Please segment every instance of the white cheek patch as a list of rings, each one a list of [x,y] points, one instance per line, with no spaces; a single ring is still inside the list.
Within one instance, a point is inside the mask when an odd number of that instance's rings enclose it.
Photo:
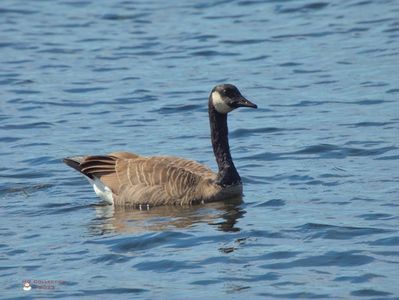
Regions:
[[[213,106],[215,107],[216,111],[222,114],[225,114],[233,110],[233,108],[227,105],[223,100],[219,92],[215,91],[211,94]]]

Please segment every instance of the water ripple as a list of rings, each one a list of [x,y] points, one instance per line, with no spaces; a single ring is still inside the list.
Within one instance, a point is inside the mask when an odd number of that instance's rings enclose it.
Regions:
[[[367,255],[357,254],[357,252],[349,251],[335,252],[337,251],[331,251],[321,255],[316,255],[291,261],[290,262],[266,264],[261,266],[262,268],[271,269],[282,269],[304,267],[324,267],[328,266],[343,267],[357,267],[372,263],[375,259]]]
[[[308,223],[296,228],[301,231],[306,232],[308,238],[311,239],[321,238],[326,239],[352,239],[358,236],[369,236],[375,234],[380,234],[392,232],[389,230],[374,228],[348,227],[349,226],[338,226],[323,224],[312,223]]]
[[[282,160],[291,159],[295,160],[306,159],[343,159],[347,157],[377,156],[387,153],[387,152],[397,150],[398,148],[393,146],[370,149],[355,148],[347,147],[341,147],[336,145],[328,144],[319,144],[306,147],[300,150],[289,152],[276,153],[264,152],[245,157],[245,158],[253,160]]]
[[[381,291],[380,291],[373,289],[363,289],[359,290],[351,292],[351,296],[370,297],[386,297],[392,295],[392,293]]]
[[[313,10],[320,10],[328,6],[329,4],[330,3],[322,2],[313,2],[315,3],[304,4],[306,5],[290,8],[284,8],[284,6],[282,5],[277,5],[275,10],[276,10],[277,13],[288,13],[307,12]]]
[[[397,267],[399,260],[398,205],[399,181],[398,111],[399,1],[327,1],[199,0],[195,2],[147,1],[105,1],[83,0],[23,1],[3,0],[0,10],[1,56],[0,84],[2,93],[0,109],[0,217],[2,298],[15,299],[27,296],[47,298],[233,299],[237,298],[260,299],[397,299]],[[117,209],[101,203],[86,180],[61,162],[62,157],[80,154],[99,154],[123,150],[148,155],[173,155],[198,160],[217,170],[210,142],[207,114],[208,95],[213,86],[221,81],[237,84],[243,94],[259,105],[257,110],[239,109],[229,116],[231,152],[243,182],[244,197],[228,203],[213,203],[189,207],[165,207],[142,210]],[[22,280],[60,280],[53,290],[22,291]]]
[[[384,278],[385,276],[378,275],[370,273],[368,273],[363,275],[357,276],[340,276],[334,279],[334,281],[339,281],[337,282],[344,281],[348,281],[348,282],[356,284],[357,283],[363,283],[372,281],[375,278]]]

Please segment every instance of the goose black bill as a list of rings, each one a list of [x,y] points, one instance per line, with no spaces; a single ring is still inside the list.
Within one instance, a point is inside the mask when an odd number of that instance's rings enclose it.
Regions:
[[[245,98],[246,97],[241,96],[235,103],[236,107],[245,107],[254,108],[256,109],[257,107],[258,106]]]

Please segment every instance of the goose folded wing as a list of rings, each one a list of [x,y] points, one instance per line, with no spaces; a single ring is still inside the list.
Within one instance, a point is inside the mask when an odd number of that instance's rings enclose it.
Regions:
[[[122,160],[117,162],[116,169],[116,175],[118,179],[120,188],[117,192],[118,197],[116,197],[117,201],[128,203],[134,205],[150,203],[153,205],[162,205],[167,203],[174,204],[188,204],[198,200],[198,187],[203,185],[204,180],[201,176],[186,169],[170,163],[167,159],[140,158],[136,159]]]

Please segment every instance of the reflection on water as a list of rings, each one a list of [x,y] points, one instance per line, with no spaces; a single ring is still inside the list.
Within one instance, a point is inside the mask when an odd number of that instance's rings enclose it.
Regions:
[[[198,223],[206,223],[214,226],[219,230],[226,232],[233,232],[241,230],[236,226],[238,219],[243,217],[245,213],[241,206],[242,202],[242,197],[231,199],[226,202],[217,202],[194,206],[177,206],[155,207],[145,210],[117,208],[109,205],[95,205],[96,216],[89,225],[90,231],[96,234],[119,233],[138,233],[152,231],[160,231],[169,230],[175,228],[188,228]]]

